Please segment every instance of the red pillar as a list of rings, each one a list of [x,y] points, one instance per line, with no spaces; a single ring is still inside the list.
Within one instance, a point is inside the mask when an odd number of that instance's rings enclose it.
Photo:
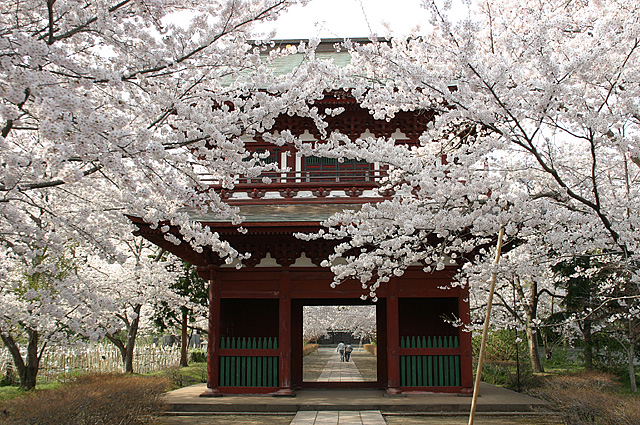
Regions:
[[[387,359],[388,371],[387,394],[401,394],[400,386],[399,353],[400,344],[399,329],[399,309],[397,291],[397,280],[393,278],[388,282],[387,303]]]
[[[280,396],[296,396],[292,389],[291,370],[291,280],[289,271],[282,271],[280,280],[279,303],[279,336],[278,340],[279,356],[279,390],[273,395]]]
[[[219,375],[219,357],[218,350],[220,345],[221,301],[221,280],[219,275],[214,268],[210,268],[209,286],[209,311],[208,334],[208,342],[207,349],[208,353],[207,366],[207,389],[199,396],[204,397],[217,397],[222,395],[218,389]]]
[[[472,394],[474,385],[473,376],[472,353],[472,337],[471,332],[463,331],[459,331],[461,354],[461,384],[463,388],[461,392],[465,394]],[[458,298],[458,302],[460,317],[464,325],[469,326],[471,319],[470,314],[469,293],[469,289],[467,285],[461,289]]]
[[[303,383],[303,353],[301,348],[303,347],[303,308],[302,303],[297,299],[294,303],[292,300],[292,308],[291,315],[292,319],[291,326],[291,345],[292,349],[291,356],[291,381],[292,388],[301,388]],[[299,347],[295,349],[294,347]]]

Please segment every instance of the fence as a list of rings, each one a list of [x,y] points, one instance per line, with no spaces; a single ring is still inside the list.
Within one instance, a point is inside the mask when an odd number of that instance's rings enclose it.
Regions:
[[[226,387],[278,387],[278,347],[277,338],[265,338],[261,337],[241,338],[228,337],[221,340],[220,349],[220,370],[219,385]]]
[[[458,337],[450,336],[426,337],[401,337],[401,349],[408,349],[404,351],[415,353],[417,355],[400,355],[401,386],[410,387],[441,387],[460,386],[460,358]]]
[[[60,380],[70,375],[85,373],[110,373],[123,371],[122,360],[119,349],[105,344],[92,344],[78,347],[48,347],[45,351],[42,358],[38,378],[38,382],[48,382]],[[143,374],[160,370],[179,365],[180,347],[166,347],[150,345],[140,345],[134,349],[134,372]],[[8,368],[13,367],[13,362],[7,350],[0,350],[0,372],[4,376]]]

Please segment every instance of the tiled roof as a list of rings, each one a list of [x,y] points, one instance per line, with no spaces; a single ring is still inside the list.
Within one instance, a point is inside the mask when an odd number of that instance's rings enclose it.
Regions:
[[[245,223],[262,222],[306,222],[315,223],[320,222],[328,218],[334,214],[346,210],[358,210],[363,206],[360,204],[336,204],[274,205],[271,204],[267,205],[246,205],[240,206],[240,212],[245,218]],[[190,217],[197,221],[210,223],[225,222],[226,220],[217,219],[212,215],[198,215],[194,214]]]

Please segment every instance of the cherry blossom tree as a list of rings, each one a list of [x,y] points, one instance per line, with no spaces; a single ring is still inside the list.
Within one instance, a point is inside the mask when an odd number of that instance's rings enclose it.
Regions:
[[[431,16],[425,32],[366,44],[344,43],[352,55],[351,67],[332,73],[377,119],[392,118],[397,111],[435,112],[434,120],[417,148],[399,147],[391,140],[369,138],[352,140],[335,133],[325,147],[335,155],[380,162],[390,167],[391,173],[386,189],[396,193],[391,200],[334,216],[326,222],[328,229],[315,236],[344,240],[327,262],[336,274],[334,285],[351,278],[361,278],[366,297],[374,297],[377,287],[413,264],[421,264],[428,270],[483,257],[489,242],[503,226],[508,239],[521,238],[524,227],[539,235],[530,241],[549,247],[559,259],[605,253],[612,259],[606,267],[617,270],[615,285],[618,291],[599,288],[603,304],[615,303],[623,296],[627,308],[616,321],[633,320],[638,298],[639,201],[637,180],[640,174],[640,5],[634,1],[564,2],[556,0],[522,3],[503,0],[488,0],[472,3],[468,17],[454,24],[435,1],[424,2]],[[519,279],[539,273],[535,266],[523,264],[518,271]],[[628,331],[629,346],[634,347],[634,332]],[[347,264],[332,262],[342,256]]]
[[[33,387],[46,335],[62,335],[61,328],[96,337],[119,332],[123,323],[132,339],[141,309],[136,290],[147,295],[152,292],[148,278],[157,271],[139,251],[123,249],[121,243],[134,230],[125,215],[137,216],[166,231],[179,228],[180,236],[166,234],[171,242],[190,244],[196,251],[208,246],[225,258],[239,255],[230,245],[190,219],[187,210],[238,220],[236,213],[208,186],[214,180],[232,188],[235,175],[258,176],[267,166],[260,155],[250,155],[239,136],[258,132],[271,125],[279,113],[294,112],[309,113],[304,99],[318,95],[318,87],[291,79],[282,81],[271,73],[268,62],[287,52],[274,51],[262,60],[263,46],[250,42],[253,23],[270,20],[295,1],[284,0],[154,1],[122,1],[31,0],[1,2],[0,11],[0,251],[3,259],[0,290],[6,305],[0,331],[8,346],[20,339],[15,332],[26,331],[33,342],[29,345],[23,386]],[[143,285],[137,289],[104,288],[104,275],[93,281],[88,271],[79,272],[83,257],[95,263],[94,250],[108,262],[99,266],[101,272],[112,271],[113,285]],[[133,262],[131,271],[111,269],[110,261]],[[122,323],[105,320],[101,315],[116,312]],[[19,349],[10,348],[20,369]],[[96,292],[106,296],[101,300],[91,296]]]
[[[522,329],[525,333],[530,363],[534,372],[545,372],[540,357],[539,337],[547,318],[552,315],[553,306],[559,304],[564,298],[564,291],[556,285],[556,280],[551,266],[556,262],[549,255],[549,248],[531,235],[527,238],[514,238],[505,246],[506,252],[502,255],[499,267],[499,276],[496,287],[494,304],[497,308],[492,315],[493,328],[509,328]],[[484,283],[488,281],[490,270],[485,267],[484,262],[476,264],[470,263],[465,264],[461,278],[468,282],[471,288],[471,305],[475,321],[483,321],[488,293]]]
[[[146,324],[148,328],[152,328],[153,306],[156,302],[174,306],[177,311],[182,307],[187,308],[190,303],[188,299],[172,290],[172,285],[179,277],[178,259],[172,256],[168,256],[141,238],[130,237],[121,243],[128,247],[128,258],[123,262],[108,263],[98,256],[89,258],[84,268],[83,278],[93,287],[96,294],[108,308],[101,310],[94,310],[94,319],[105,338],[115,345],[121,353],[124,372],[133,373],[134,350],[138,334],[142,325]],[[175,267],[167,267],[170,263]]]
[[[311,340],[318,339],[332,331],[344,331],[349,332],[358,339],[375,337],[376,333],[376,314],[375,307],[371,306],[332,305],[330,306],[305,306],[303,326],[303,337],[307,340]]]
[[[95,310],[102,311],[107,306],[101,298],[97,297],[92,285],[87,285],[77,274],[84,258],[73,247],[69,247],[64,257],[57,255],[50,256],[44,249],[36,257],[18,256],[8,250],[0,251],[0,274],[2,281],[0,288],[0,297],[3,309],[0,319],[0,335],[4,344],[9,351],[18,374],[21,388],[31,389],[35,387],[41,359],[46,348],[53,344],[70,344],[82,335],[94,341],[104,335],[95,319]]]
[[[50,254],[62,253],[68,241],[90,241],[108,255],[117,255],[109,234],[109,226],[126,225],[125,213],[143,218],[151,224],[169,223],[180,230],[180,237],[166,235],[171,241],[191,244],[196,251],[207,245],[223,257],[238,255],[226,242],[188,218],[187,210],[238,219],[234,212],[208,185],[216,180],[231,188],[235,175],[257,176],[267,167],[260,155],[250,155],[240,137],[269,127],[280,113],[308,110],[303,100],[318,93],[314,84],[301,84],[293,78],[282,81],[270,72],[269,61],[281,54],[276,51],[262,61],[262,47],[249,42],[253,23],[272,19],[294,1],[284,0],[155,1],[150,3],[131,0],[112,2],[101,0],[89,1],[4,1],[0,8],[0,100],[0,242],[20,256],[46,246]]]

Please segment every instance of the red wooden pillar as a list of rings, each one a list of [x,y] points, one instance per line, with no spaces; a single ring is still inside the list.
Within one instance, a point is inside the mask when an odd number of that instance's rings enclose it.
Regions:
[[[387,387],[388,379],[388,359],[386,347],[388,347],[387,340],[387,300],[386,297],[377,301],[376,306],[377,334],[376,336],[378,348],[383,347],[377,351],[377,380],[380,387]]]
[[[280,279],[279,304],[279,336],[278,340],[279,358],[279,390],[273,395],[280,396],[296,396],[292,389],[291,370],[291,280],[289,271],[282,271]]]
[[[207,389],[199,396],[204,397],[217,397],[222,395],[218,389],[219,377],[219,356],[218,352],[220,344],[221,302],[221,280],[219,275],[214,268],[210,268],[209,273],[209,311],[208,334],[208,342],[207,349],[208,353],[207,364]]]
[[[465,394],[472,394],[474,385],[473,376],[472,353],[472,343],[471,332],[467,332],[461,330],[459,334],[460,338],[461,366],[461,384],[462,388],[461,392]],[[460,317],[465,326],[469,326],[471,318],[470,315],[469,292],[468,285],[460,290],[458,298],[458,305]]]
[[[399,354],[400,343],[399,330],[399,308],[397,292],[397,279],[393,278],[388,282],[387,303],[387,363],[388,367],[387,394],[401,394],[400,383],[400,372],[399,365],[400,361]]]
[[[302,350],[303,344],[303,306],[301,300],[296,300],[291,302],[292,308],[291,315],[292,319],[291,326],[291,344],[292,350],[291,357],[291,381],[292,388],[302,388],[303,382],[303,354]],[[293,349],[295,347],[299,347],[300,348]]]

